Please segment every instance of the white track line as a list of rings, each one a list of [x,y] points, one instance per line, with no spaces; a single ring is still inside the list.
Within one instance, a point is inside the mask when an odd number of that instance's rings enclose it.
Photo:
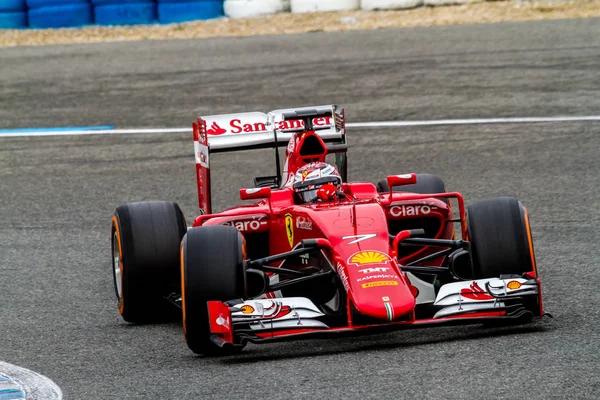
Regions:
[[[361,127],[365,128],[384,127],[401,127],[424,126],[453,125],[489,124],[539,123],[548,122],[566,122],[589,121],[600,121],[600,116],[558,116],[556,117],[527,117],[505,118],[473,119],[438,120],[420,121],[392,121],[366,122],[348,123],[346,127]]]
[[[116,135],[139,134],[166,133],[190,133],[191,135],[192,130],[191,126],[184,128],[151,128],[129,129],[94,130],[66,131],[27,132],[27,131],[20,132],[0,133],[0,138],[17,137],[28,137],[51,136],[71,136],[94,135]]]
[[[26,399],[31,400],[61,400],[63,395],[61,390],[53,381],[46,377],[33,371],[14,365],[0,361],[0,373],[13,381],[22,388],[26,395]]]
[[[567,116],[545,117],[526,117],[504,118],[474,119],[455,119],[411,121],[386,121],[364,122],[355,122],[345,124],[349,128],[378,128],[401,127],[430,126],[457,125],[492,124],[516,124],[527,123],[562,122],[600,121],[600,115],[598,116]],[[191,133],[191,127],[186,127],[182,128],[150,128],[128,129],[92,130],[77,130],[79,131],[67,130],[63,131],[57,130],[36,132],[24,131],[14,131],[7,133],[0,133],[0,138],[21,137],[58,136],[104,135],[150,134],[157,133]]]

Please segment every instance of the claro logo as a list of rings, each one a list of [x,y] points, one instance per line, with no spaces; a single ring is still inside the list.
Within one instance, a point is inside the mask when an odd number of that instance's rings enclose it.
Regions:
[[[428,205],[394,205],[389,208],[390,215],[393,217],[418,216],[422,216],[427,215],[431,213],[432,209],[437,209],[437,207],[433,207]]]
[[[256,219],[236,220],[229,221],[224,223],[223,225],[233,226],[241,232],[246,233],[263,231],[267,229],[268,224],[267,220],[263,220],[263,217],[261,217]]]

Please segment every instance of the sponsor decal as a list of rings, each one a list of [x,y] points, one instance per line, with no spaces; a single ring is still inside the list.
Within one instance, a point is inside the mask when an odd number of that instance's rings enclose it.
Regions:
[[[222,314],[220,314],[218,318],[215,320],[216,324],[224,327],[228,329],[230,328],[230,324],[229,317],[225,318],[224,319]]]
[[[402,175],[397,175],[398,178],[403,179],[410,179],[412,178],[412,174],[400,174]]]
[[[313,125],[319,127],[329,126],[332,125],[331,117],[319,117],[313,119]],[[300,121],[303,127],[303,121]]]
[[[257,313],[264,314],[265,310],[265,308],[263,304],[261,303],[255,303]],[[269,293],[265,294],[266,295]]]
[[[356,253],[349,258],[348,263],[352,263],[358,266],[369,264],[383,264],[387,263],[391,260],[389,256],[384,253],[380,251],[362,251],[357,253]]]
[[[359,271],[364,273],[365,274],[371,273],[384,272],[390,269],[391,268],[383,267],[376,267],[374,268],[368,268],[360,270]]]
[[[211,125],[211,127],[207,129],[207,134],[212,135],[219,135],[223,134],[227,132],[227,130],[222,128],[215,122],[214,121]]]
[[[382,301],[387,302],[391,301],[390,300],[388,296],[383,296],[382,299]]]
[[[243,305],[240,309],[242,313],[246,314],[250,314],[254,313],[255,310],[254,307],[253,307],[249,305]]]
[[[196,162],[200,164],[202,166],[206,168],[210,167],[209,166],[209,156],[208,147],[205,145],[198,143],[196,145],[197,150],[196,155]]]
[[[288,153],[292,153],[294,151],[295,145],[295,140],[296,140],[295,136],[293,136],[288,143],[287,148],[288,149],[286,149]]]
[[[208,166],[208,158],[205,153],[201,152],[198,153],[198,158],[199,162],[203,167],[207,168]]]
[[[396,281],[378,281],[374,282],[362,283],[362,288],[380,287],[383,286],[398,286],[398,282]]]
[[[244,123],[239,119],[232,119],[230,122],[231,133],[235,134],[245,132],[243,133],[248,133],[266,131],[266,126],[263,122],[248,123]]]
[[[312,230],[312,223],[309,218],[303,216],[300,216],[296,217],[296,228],[306,230]]]
[[[288,213],[285,217],[286,232],[288,240],[290,247],[293,247],[294,241],[294,226],[293,217],[289,214]]]
[[[233,226],[241,232],[254,232],[259,230],[264,227],[268,224],[267,220],[263,220],[264,217],[261,217],[257,219],[235,220],[229,221],[222,224],[224,225]]]
[[[507,288],[512,290],[519,289],[522,285],[520,282],[516,281],[512,280],[514,281],[509,281],[507,284]]]
[[[341,263],[339,263],[338,262],[337,267],[338,274],[345,290],[348,292],[349,291],[349,287],[348,278]]]
[[[373,275],[362,277],[357,279],[357,282],[360,282],[375,279],[394,279],[398,277],[396,275],[388,274],[379,274],[377,275]]]
[[[221,135],[227,133],[232,134],[266,132],[267,128],[265,122],[253,122],[243,121],[239,118],[234,118],[229,120],[227,125],[220,126],[215,120],[207,130],[208,135]],[[281,131],[293,129],[300,129],[304,127],[304,122],[301,120],[289,120],[285,121],[274,121],[274,128]],[[331,117],[321,117],[313,119],[313,127],[326,127],[332,125]]]
[[[342,240],[352,239],[356,239],[355,240],[348,242],[346,245],[354,244],[365,240],[373,238],[377,236],[377,234],[364,234],[362,235],[356,235],[346,236],[342,237]]]
[[[307,176],[311,174],[311,172],[315,172],[313,171],[307,171],[309,170],[301,172],[301,179],[302,183],[307,177]]]
[[[249,194],[253,194],[258,192],[263,188],[249,188],[251,189],[246,189],[246,193]]]
[[[437,209],[438,207],[426,205],[392,205],[389,209],[390,215],[393,217],[418,216],[429,215],[432,209]]]
[[[477,283],[478,282],[473,281],[469,288],[465,288],[461,289],[460,295],[466,298],[474,300],[489,300],[494,298],[483,290]]]

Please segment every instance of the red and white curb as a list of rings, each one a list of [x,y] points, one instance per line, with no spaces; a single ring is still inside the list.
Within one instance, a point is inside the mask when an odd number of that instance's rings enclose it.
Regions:
[[[62,400],[63,395],[61,389],[50,379],[36,372],[14,365],[0,361],[0,400],[18,400],[22,399],[31,400]]]

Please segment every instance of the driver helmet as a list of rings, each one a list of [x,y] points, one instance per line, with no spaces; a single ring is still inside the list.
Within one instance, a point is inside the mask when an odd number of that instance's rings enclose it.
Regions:
[[[317,191],[320,187],[326,184],[333,184],[336,188],[341,189],[342,183],[342,179],[336,168],[332,165],[322,162],[315,162],[313,163],[307,164],[298,169],[294,178],[293,189],[295,194],[302,203],[309,203],[313,202],[318,198]]]

